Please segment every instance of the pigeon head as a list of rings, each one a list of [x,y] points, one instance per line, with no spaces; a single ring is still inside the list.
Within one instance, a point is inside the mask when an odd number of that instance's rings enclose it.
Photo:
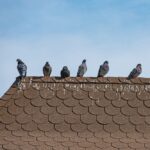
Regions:
[[[19,63],[22,63],[22,60],[20,59],[15,60]]]
[[[136,68],[137,67],[142,67],[142,65],[141,64],[137,64]]]
[[[86,59],[85,58],[82,62],[82,63],[86,63]]]
[[[67,66],[63,66],[63,70],[68,70],[68,67]]]
[[[109,68],[108,62],[109,63],[108,61],[104,61],[103,66],[106,70],[107,69]]]
[[[47,60],[46,65],[49,65],[49,62]]]
[[[108,61],[104,61],[104,64],[109,64],[109,62]]]
[[[141,70],[142,69],[142,65],[141,64],[137,64],[136,68],[137,70]]]

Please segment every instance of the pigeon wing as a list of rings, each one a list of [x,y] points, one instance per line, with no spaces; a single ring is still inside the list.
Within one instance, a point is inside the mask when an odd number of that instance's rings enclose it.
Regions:
[[[83,76],[84,74],[84,66],[82,65],[80,65],[78,69],[77,77],[78,76]]]
[[[107,75],[105,74],[109,71],[107,70],[105,70],[103,66],[101,65],[98,73],[98,77],[103,77],[105,75]]]
[[[137,71],[135,67],[130,73],[128,77],[128,79],[130,79],[134,78],[137,73]]]
[[[71,71],[67,70],[67,77],[70,77],[70,72]]]
[[[18,73],[19,71],[20,76],[26,76],[27,70],[27,66],[23,63],[21,63],[17,65]]]

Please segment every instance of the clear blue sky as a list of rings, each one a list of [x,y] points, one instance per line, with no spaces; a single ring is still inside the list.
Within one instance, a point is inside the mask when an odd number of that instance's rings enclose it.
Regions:
[[[85,57],[87,60],[88,70],[85,76],[96,76],[100,64],[105,60],[109,60],[110,66],[110,71],[108,76],[127,76],[132,69],[138,63],[142,63],[143,67],[143,72],[140,77],[150,77],[150,22],[150,0],[0,0],[0,71],[1,69],[0,78],[0,95],[1,97],[14,81],[18,73],[16,67],[16,59],[20,58],[28,65],[28,76],[42,76],[42,68],[47,60],[53,68],[52,76],[58,76],[63,65],[67,65],[71,71],[71,75],[75,76],[79,65]]]

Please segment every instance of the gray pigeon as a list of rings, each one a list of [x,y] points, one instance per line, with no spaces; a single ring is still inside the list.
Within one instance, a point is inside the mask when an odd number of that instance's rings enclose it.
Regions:
[[[103,77],[108,73],[109,69],[109,63],[110,62],[106,61],[101,65],[100,66],[98,73],[98,77]]]
[[[137,64],[136,68],[133,69],[130,73],[128,77],[129,80],[137,77],[142,73],[142,65],[141,64]]]
[[[85,59],[81,62],[83,63],[79,66],[77,74],[77,77],[83,77],[87,70],[86,60]]]
[[[64,66],[61,71],[61,78],[69,77],[70,75],[70,71],[69,71],[67,66]]]
[[[27,67],[25,63],[20,59],[15,60],[18,62],[17,68],[21,78],[26,77],[27,73]]]
[[[49,63],[50,62],[46,62],[44,66],[43,67],[43,72],[44,76],[50,76],[51,72],[52,72],[52,68]]]

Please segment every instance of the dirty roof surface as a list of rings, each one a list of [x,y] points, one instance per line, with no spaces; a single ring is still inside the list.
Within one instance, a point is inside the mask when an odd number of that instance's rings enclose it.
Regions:
[[[87,78],[89,77],[79,78],[72,77],[64,79],[61,79],[57,77],[44,78],[40,77],[27,77],[17,84],[15,82],[0,100],[0,149],[13,150],[150,150],[150,79],[140,78],[129,81],[124,78],[117,78],[113,77],[105,78]]]

